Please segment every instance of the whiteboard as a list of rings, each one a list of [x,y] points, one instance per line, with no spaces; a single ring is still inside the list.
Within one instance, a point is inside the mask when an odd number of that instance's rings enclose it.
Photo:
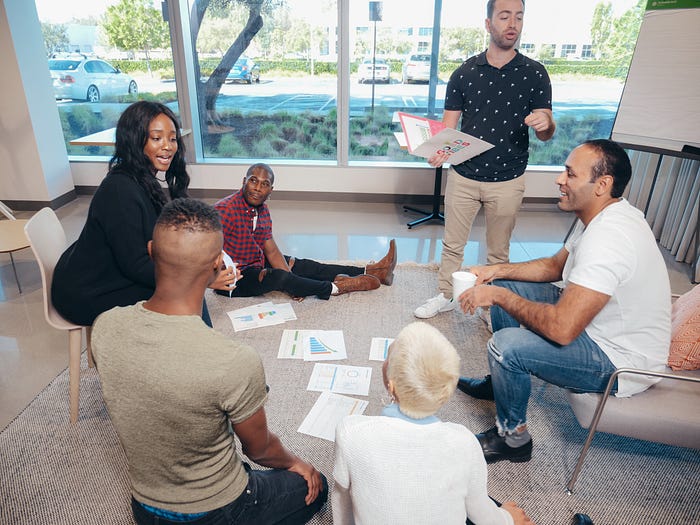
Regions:
[[[630,148],[671,154],[683,151],[684,147],[700,148],[700,8],[650,10],[645,13],[611,135],[612,139]]]

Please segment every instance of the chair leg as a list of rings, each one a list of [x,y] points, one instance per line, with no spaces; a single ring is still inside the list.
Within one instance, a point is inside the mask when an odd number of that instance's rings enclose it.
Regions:
[[[94,358],[92,353],[91,338],[92,326],[85,327],[86,331],[86,345],[88,365],[91,368],[95,366]]]
[[[566,487],[566,493],[570,495],[573,493],[574,486],[593,438],[595,434],[605,406],[618,376],[622,369],[619,369],[612,373],[605,390],[602,394],[589,425],[589,432],[583,447],[571,478]]]
[[[591,423],[588,435],[580,454],[576,465],[570,480],[567,485],[566,489],[566,493],[570,495],[573,494],[573,490],[579,473],[581,469],[591,443],[596,431],[597,421],[595,425]]]
[[[10,257],[13,270],[17,285],[18,286],[19,294],[22,294],[22,291],[20,281],[19,281],[17,272],[12,252],[8,252]]]
[[[79,406],[80,374],[80,361],[82,342],[82,328],[69,330],[69,389],[70,411],[70,420],[72,424],[76,423],[78,418]]]

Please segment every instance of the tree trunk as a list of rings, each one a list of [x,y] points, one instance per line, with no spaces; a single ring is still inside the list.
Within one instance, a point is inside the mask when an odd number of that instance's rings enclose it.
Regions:
[[[197,82],[197,92],[200,122],[202,132],[206,133],[210,124],[221,125],[220,119],[216,113],[216,102],[222,86],[230,70],[262,27],[261,3],[249,4],[249,16],[245,27],[233,43],[228,49],[215,69],[206,81],[202,81],[201,70],[196,49],[197,38],[203,17],[210,2],[209,0],[199,0],[194,6],[190,16],[190,22],[192,37],[192,44],[195,51],[193,59]]]

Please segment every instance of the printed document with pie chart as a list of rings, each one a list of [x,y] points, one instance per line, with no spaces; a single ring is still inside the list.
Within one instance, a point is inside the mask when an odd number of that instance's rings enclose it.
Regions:
[[[397,136],[398,141],[405,140],[406,147],[411,154],[425,158],[429,158],[439,153],[445,153],[449,154],[448,162],[453,165],[459,164],[494,147],[494,145],[466,133],[445,126],[442,122],[402,112],[397,112],[403,132],[403,137]]]
[[[372,372],[372,368],[346,365],[341,365],[330,363],[316,363],[306,389],[310,391],[328,391],[340,394],[359,395],[366,396],[369,394],[369,390]]]

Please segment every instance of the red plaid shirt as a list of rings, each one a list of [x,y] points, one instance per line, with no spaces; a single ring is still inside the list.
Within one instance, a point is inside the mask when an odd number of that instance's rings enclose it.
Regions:
[[[267,205],[263,204],[259,207],[252,207],[246,203],[241,190],[217,202],[215,206],[219,213],[222,223],[224,239],[224,250],[238,265],[238,269],[242,270],[251,267],[265,268],[265,259],[263,248],[265,241],[272,238],[272,220]]]

